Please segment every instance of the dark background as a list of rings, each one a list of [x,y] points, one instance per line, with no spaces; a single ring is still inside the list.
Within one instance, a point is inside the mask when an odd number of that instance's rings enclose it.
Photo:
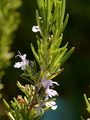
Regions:
[[[57,77],[55,79],[60,85],[60,86],[56,88],[60,95],[57,99],[58,109],[55,111],[49,111],[47,114],[46,112],[44,118],[41,120],[80,120],[80,116],[82,116],[85,118],[89,117],[89,115],[87,111],[86,112],[86,107],[83,95],[85,92],[89,98],[90,96],[90,90],[89,86],[90,80],[90,0],[67,0],[66,9],[66,13],[69,13],[70,16],[68,24],[64,32],[64,36],[62,44],[65,44],[68,40],[70,49],[73,46],[75,46],[75,50],[71,57],[66,62],[63,67],[65,68],[62,74],[61,74]],[[16,56],[18,49],[22,54],[26,53],[28,59],[33,60],[33,55],[31,52],[30,45],[31,41],[35,46],[36,44],[36,40],[35,35],[36,34],[31,31],[33,25],[36,25],[35,18],[35,10],[37,7],[36,0],[23,0],[23,4],[19,11],[21,14],[21,22],[18,29],[15,33],[15,38],[12,47],[12,52],[13,50]],[[16,86],[16,80],[20,80],[21,83],[25,82],[20,77],[21,70],[15,69],[13,67],[15,61],[17,61],[13,57],[11,66],[6,70],[6,74],[3,78],[2,82],[3,82],[5,87],[4,88],[2,92],[3,94],[3,98],[6,98],[7,100],[11,100],[12,98],[13,97],[20,93],[19,89]],[[2,111],[4,107],[0,107]],[[2,115],[3,113],[4,112],[1,112]]]

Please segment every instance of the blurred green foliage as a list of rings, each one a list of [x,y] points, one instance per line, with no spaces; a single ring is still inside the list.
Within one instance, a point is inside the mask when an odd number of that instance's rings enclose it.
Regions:
[[[20,19],[19,13],[16,10],[17,8],[21,6],[21,1],[19,0],[11,0],[13,1],[5,0],[0,0],[0,80],[4,74],[5,67],[6,69],[9,64],[10,66],[10,59],[12,58],[13,54],[11,51],[10,53],[11,49],[12,40],[14,36],[13,37],[13,32],[17,29]]]
[[[19,24],[20,20],[20,15],[17,10],[21,5],[22,4],[20,0],[0,0],[0,110],[0,115],[5,113],[3,113],[4,107],[5,106],[3,106],[1,100],[2,96],[2,92],[1,92],[3,88],[3,83],[2,85],[1,81],[5,73],[5,70],[9,65],[10,67],[11,59],[12,58],[14,53],[12,51],[11,44],[12,46],[14,36],[14,32],[17,28]],[[5,120],[5,118],[0,117],[0,120],[3,119]],[[3,109],[2,107],[1,109],[2,105],[3,107]]]
[[[20,20],[20,16],[18,12],[17,13],[16,9],[21,6],[21,1],[15,0],[10,1],[8,0],[0,0],[0,91],[3,87],[3,85],[1,83],[1,79],[4,75],[5,71],[5,67],[6,69],[10,64],[10,59],[12,58],[13,54],[13,52],[11,52],[11,45],[13,41],[13,37],[14,37],[13,33],[17,28]],[[0,93],[0,99],[2,95]]]

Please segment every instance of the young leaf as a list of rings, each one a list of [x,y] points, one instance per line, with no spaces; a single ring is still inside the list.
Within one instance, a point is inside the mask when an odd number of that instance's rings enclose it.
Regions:
[[[60,60],[60,64],[63,65],[64,62],[70,57],[73,52],[75,48],[76,47],[72,47],[70,51],[68,51],[64,57]]]
[[[33,45],[31,43],[31,47],[33,54],[35,57],[38,63],[39,63],[39,58],[35,50]]]

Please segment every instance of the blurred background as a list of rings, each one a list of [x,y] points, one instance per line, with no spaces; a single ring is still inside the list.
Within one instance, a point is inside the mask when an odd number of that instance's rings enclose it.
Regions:
[[[58,107],[56,111],[50,111],[47,113],[45,113],[44,118],[43,116],[42,120],[80,120],[80,116],[82,116],[85,118],[90,117],[86,110],[86,106],[83,95],[85,92],[87,95],[87,97],[90,97],[90,0],[67,0],[66,9],[66,13],[70,13],[68,14],[70,15],[68,24],[64,32],[64,36],[63,40],[62,45],[66,43],[67,42],[69,42],[69,48],[70,48],[75,45],[75,50],[71,57],[66,62],[63,67],[64,67],[64,70],[62,74],[61,74],[57,77],[55,79],[60,85],[60,86],[56,88],[59,94],[59,97],[57,97],[57,101]],[[14,42],[13,40],[12,50],[15,54],[16,55],[19,50],[22,54],[26,53],[28,59],[33,60],[34,58],[30,48],[30,42],[34,43],[36,46],[36,42],[35,33],[32,32],[32,25],[36,25],[35,16],[35,11],[37,7],[37,5],[36,0],[23,0],[23,4],[20,8],[19,11],[21,14],[21,22],[18,29],[15,33]],[[16,96],[21,93],[17,87],[16,84],[17,79],[18,81],[19,79],[21,83],[26,83],[26,81],[20,78],[20,73],[23,71],[16,69],[14,69],[13,66],[15,62],[15,58],[12,58],[12,62],[11,66],[6,69],[6,73],[2,80],[2,82],[4,85],[4,89],[2,90],[3,98],[4,98],[8,101],[9,101],[15,96]],[[4,118],[5,114],[5,108],[2,102],[2,100],[0,100],[0,116],[1,116],[0,120],[8,120],[8,118]]]

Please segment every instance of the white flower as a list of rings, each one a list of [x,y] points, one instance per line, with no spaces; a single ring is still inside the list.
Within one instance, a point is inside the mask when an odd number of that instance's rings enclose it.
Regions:
[[[26,59],[26,54],[22,55],[21,54],[22,53],[18,52],[20,54],[15,57],[17,57],[17,56],[21,58],[22,61],[20,62],[16,62],[14,66],[16,68],[22,68],[20,69],[25,70],[27,65],[29,64],[29,60]]]
[[[40,32],[40,30],[39,26],[33,26],[32,29],[32,31],[36,33],[36,32]]]
[[[44,109],[47,108],[51,108],[52,110],[56,110],[57,108],[56,102],[55,101],[51,101],[45,102],[46,101],[43,102],[42,100],[42,102],[36,105],[35,107],[36,113],[37,111],[37,116],[38,116],[42,113],[44,113]]]
[[[57,91],[54,90],[49,87],[53,87],[53,84],[60,85],[58,83],[51,80],[45,80],[45,79],[41,81],[42,84],[45,89],[46,94],[46,98],[44,99],[48,99],[50,97],[51,98],[57,95],[58,97],[58,95]]]
[[[49,107],[53,110],[56,110],[57,108],[56,102],[54,101],[49,101],[51,102],[46,102],[45,104],[48,109]]]
[[[46,88],[46,98],[44,99],[48,99],[50,97],[51,98],[55,96],[59,96],[58,95],[57,91],[56,91],[52,89],[48,88],[47,90]]]

